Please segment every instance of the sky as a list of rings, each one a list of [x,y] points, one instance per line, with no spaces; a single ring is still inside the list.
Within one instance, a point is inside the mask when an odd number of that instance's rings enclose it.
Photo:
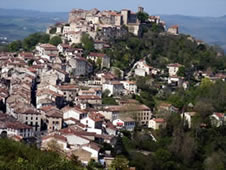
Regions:
[[[176,14],[192,16],[214,16],[214,17],[226,15],[226,0],[0,0],[0,8],[13,9],[29,9],[42,11],[55,12],[69,12],[71,9],[76,8],[88,9],[97,8],[101,10],[106,9],[118,10],[127,8],[137,12],[137,6],[143,6],[146,12],[153,15],[156,14]]]

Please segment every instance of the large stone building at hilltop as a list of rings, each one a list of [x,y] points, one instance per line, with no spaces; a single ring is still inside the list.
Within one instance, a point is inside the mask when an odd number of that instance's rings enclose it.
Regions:
[[[141,32],[142,25],[137,17],[137,13],[127,9],[123,9],[120,11],[115,11],[109,10],[99,11],[97,8],[89,10],[77,9],[73,9],[69,14],[68,23],[59,23],[52,27],[48,28],[47,33],[53,34],[60,35],[63,39],[71,44],[76,43],[74,44],[80,43],[81,38],[83,33],[86,33],[95,40],[100,41],[107,41],[111,39],[120,38],[124,36],[129,32],[135,35],[139,36]],[[159,24],[160,18],[153,16],[149,19],[149,23],[153,23]],[[143,12],[145,8],[139,7],[137,12]]]
[[[140,23],[137,17],[136,13],[133,12],[127,9],[123,9],[119,12],[115,11],[99,11],[98,9],[86,10],[78,9],[74,9],[70,12],[68,21],[71,25],[71,23],[75,23],[79,21],[80,20],[84,20],[95,25],[99,25],[106,26],[106,25],[110,26],[114,26],[119,27],[123,25],[125,25],[129,28],[129,32],[130,31],[136,35],[140,34],[139,33],[139,29]],[[143,8],[139,8],[139,12],[141,10],[143,10]]]

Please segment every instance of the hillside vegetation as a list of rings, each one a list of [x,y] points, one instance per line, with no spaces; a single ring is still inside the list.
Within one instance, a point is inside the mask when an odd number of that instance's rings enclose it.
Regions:
[[[188,68],[194,68],[202,70],[205,70],[210,67],[214,70],[222,70],[226,68],[226,56],[217,57],[217,51],[213,47],[203,44],[198,44],[188,39],[189,36],[183,34],[176,36],[171,35],[167,35],[164,33],[159,33],[161,30],[152,27],[140,38],[129,35],[127,39],[121,40],[115,40],[112,44],[112,48],[106,51],[109,56],[113,59],[113,65],[120,68],[124,70],[128,70],[132,65],[136,61],[145,57],[148,63],[152,66],[159,68],[166,68],[166,65],[170,63],[178,63],[182,64]]]
[[[174,15],[161,15],[161,18],[166,22],[168,26],[175,25],[175,24],[179,25],[181,34],[182,33],[189,34],[193,36],[210,44],[213,44],[218,45],[226,51],[226,39],[225,41],[226,34],[225,29],[226,31],[226,24],[225,19],[226,21],[226,16],[218,17],[194,17],[190,16]]]
[[[48,152],[40,151],[40,150],[33,147],[28,146],[21,143],[16,142],[6,139],[0,139],[0,169],[11,170],[36,170],[45,169],[54,170],[58,169],[65,170],[75,170],[82,169],[81,165],[80,164],[75,162],[76,161],[70,161],[54,152]]]

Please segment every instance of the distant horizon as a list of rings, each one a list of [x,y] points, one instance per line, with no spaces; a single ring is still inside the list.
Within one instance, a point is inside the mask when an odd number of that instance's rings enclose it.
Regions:
[[[25,11],[32,11],[44,13],[68,13],[72,10],[75,9],[79,9],[80,8],[73,8],[72,8],[68,11],[48,11],[36,9],[32,9],[20,8],[4,8],[0,7],[0,11],[1,9],[6,10],[16,10],[20,11],[18,10]],[[208,17],[215,18],[222,17],[226,16],[226,11],[225,14],[218,16],[205,16],[199,15],[201,16],[197,15],[189,15],[176,13],[172,14],[167,13],[151,14],[154,15],[162,15],[175,16],[173,15],[178,16],[193,17]],[[89,9],[85,8],[81,8],[80,9],[88,10],[94,9],[92,8]],[[128,8],[128,9],[133,11],[135,12],[137,11]],[[100,9],[96,8],[99,10],[103,10],[104,9]],[[105,9],[108,10],[113,10],[111,9]],[[116,10],[114,11],[118,11],[120,10]],[[146,11],[147,13],[149,12],[147,11]]]
[[[116,0],[112,1],[100,0],[63,0],[65,1],[59,0],[40,0],[36,1],[28,0],[9,0],[5,1],[1,1],[0,8],[10,9],[33,10],[43,12],[68,12],[72,9],[75,8],[88,9],[97,8],[101,10],[105,9],[108,10],[118,10],[126,8],[133,11],[137,11],[137,7],[140,6],[144,7],[145,11],[151,15],[155,14],[174,15],[194,16],[201,17],[218,17],[226,15],[226,0],[219,0],[215,1],[211,0],[189,0],[191,1],[183,0],[173,0],[169,1],[161,0],[155,1],[157,0]]]

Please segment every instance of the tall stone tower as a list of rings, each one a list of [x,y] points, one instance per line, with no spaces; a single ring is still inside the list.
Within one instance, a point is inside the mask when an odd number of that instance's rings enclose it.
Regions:
[[[124,10],[121,10],[121,14],[123,19],[123,23],[124,25],[128,25],[129,13],[130,11],[126,9],[122,9]]]
[[[140,6],[138,8],[138,12],[144,12],[144,8]]]

